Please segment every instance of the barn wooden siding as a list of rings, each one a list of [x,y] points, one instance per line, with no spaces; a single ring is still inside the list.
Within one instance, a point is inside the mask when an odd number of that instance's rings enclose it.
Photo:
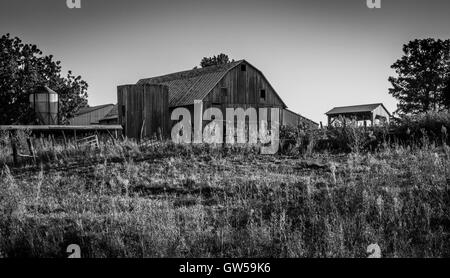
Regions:
[[[295,127],[301,127],[313,129],[320,127],[318,126],[320,125],[298,114],[287,109],[283,109],[283,121],[282,119],[283,125],[285,125]]]
[[[90,125],[95,124],[99,124],[99,121],[102,119],[113,109],[114,105],[104,105],[97,109],[96,110],[94,106],[91,111],[77,115],[73,118],[69,120],[69,124],[71,125],[78,126]]]
[[[117,90],[118,98],[118,107],[119,123],[124,127],[124,135],[130,138],[140,139],[145,138],[150,138],[161,133],[162,137],[166,137],[170,134],[169,125],[170,117],[169,112],[168,87],[163,85],[147,84],[142,85],[128,85],[118,86]]]
[[[286,106],[270,84],[261,72],[245,61],[232,69],[226,74],[203,100],[204,104],[203,105],[204,109],[212,107],[216,107],[221,109],[224,116],[225,117],[226,108],[241,108],[246,109],[252,107],[256,109],[258,113],[260,108],[268,108],[268,119],[270,123],[271,113],[270,108],[280,108],[280,113],[279,118],[282,122],[282,111]],[[265,93],[265,99],[261,98],[262,89]],[[258,114],[258,123],[259,121],[259,112]]]

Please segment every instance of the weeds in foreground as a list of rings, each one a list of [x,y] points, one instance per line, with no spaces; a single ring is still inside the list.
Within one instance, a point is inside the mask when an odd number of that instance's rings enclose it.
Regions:
[[[386,257],[449,257],[450,247],[450,156],[449,146],[437,147],[430,143],[411,147],[387,146],[373,153],[354,152],[344,157],[327,154],[320,156],[331,168],[314,170],[298,167],[298,157],[259,156],[256,149],[231,147],[223,150],[206,146],[180,146],[168,143],[140,147],[132,142],[119,142],[112,146],[103,145],[99,154],[85,154],[93,158],[100,156],[103,160],[94,167],[68,170],[41,170],[24,174],[14,174],[4,165],[0,177],[0,254],[7,257],[64,257],[67,245],[76,244],[81,246],[82,256],[89,257],[364,257],[368,245],[377,241]],[[64,164],[68,150],[62,148],[55,155]],[[107,162],[112,155],[127,158],[118,163]],[[150,160],[137,160],[150,155]]]

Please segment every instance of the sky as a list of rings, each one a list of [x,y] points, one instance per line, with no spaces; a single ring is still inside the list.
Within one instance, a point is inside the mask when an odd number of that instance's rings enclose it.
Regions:
[[[365,0],[133,0],[81,0],[81,9],[68,9],[65,0],[0,0],[0,35],[8,33],[21,38],[24,42],[36,44],[47,55],[51,54],[62,63],[64,71],[71,70],[89,83],[89,105],[97,105],[117,102],[117,85],[134,84],[140,79],[191,69],[199,64],[202,57],[224,53],[236,60],[244,59],[260,69],[290,109],[318,122],[326,122],[325,113],[336,106],[341,106],[382,102],[392,113],[396,108],[396,101],[388,92],[390,85],[388,78],[396,73],[389,67],[402,56],[402,46],[410,40],[430,37],[445,39],[450,39],[450,0],[381,0],[381,9],[369,9]]]

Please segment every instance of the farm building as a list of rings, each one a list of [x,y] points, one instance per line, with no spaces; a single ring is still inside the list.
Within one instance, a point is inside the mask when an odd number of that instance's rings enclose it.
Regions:
[[[374,126],[379,125],[385,123],[389,123],[391,115],[382,103],[371,104],[350,106],[340,107],[336,107],[325,114],[328,116],[328,126],[345,125],[353,120],[357,121],[358,125],[363,124],[361,125],[367,126],[368,121],[370,124],[370,126]]]
[[[134,85],[118,86],[118,108],[119,124],[124,127],[124,133],[129,137],[154,134],[160,131],[165,135],[170,134],[170,128],[173,123],[170,119],[170,115],[175,108],[182,107],[186,108],[191,112],[191,116],[193,120],[194,100],[203,100],[203,110],[213,107],[219,108],[225,116],[226,108],[280,108],[280,113],[279,117],[281,124],[296,125],[301,122],[313,127],[318,128],[317,124],[302,116],[287,110],[287,106],[260,70],[244,60],[234,62],[222,65],[184,71],[140,80]],[[270,120],[270,109],[268,117]]]
[[[102,105],[98,106],[82,108],[75,114],[74,118],[70,119],[69,122],[70,125],[79,126],[94,125],[98,125],[100,121],[101,120],[105,118],[113,109],[115,105],[113,104],[105,104],[107,105]]]
[[[319,124],[307,118],[288,109],[284,109],[283,112],[283,116],[282,121],[284,125],[291,126],[299,126],[314,129],[319,127]]]
[[[118,105],[114,105],[110,112],[103,117],[103,118],[99,120],[99,124],[104,125],[114,125],[118,124]]]
[[[170,125],[169,102],[168,103],[169,96],[168,87],[163,85],[143,84],[145,85],[127,85],[118,87],[119,124],[123,127],[125,135],[130,138],[146,138],[158,135],[166,137],[170,134]]]

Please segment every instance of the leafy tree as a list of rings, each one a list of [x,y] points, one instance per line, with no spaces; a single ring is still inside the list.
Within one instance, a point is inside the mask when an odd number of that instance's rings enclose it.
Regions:
[[[29,104],[29,94],[33,92],[36,88],[43,86],[47,86],[55,91],[59,94],[60,104],[60,120],[64,123],[75,114],[78,109],[87,105],[87,92],[88,84],[78,76],[73,75],[70,70],[64,78],[61,74],[61,70],[60,61],[54,61],[52,55],[46,56],[34,44],[25,44],[17,37],[11,38],[10,34],[5,34],[0,39],[0,124],[26,124],[34,121],[34,117]]]
[[[389,93],[399,100],[398,111],[399,114],[415,114],[430,111],[440,111],[446,108],[445,97],[446,80],[450,73],[450,40],[421,39],[412,41],[403,46],[404,55],[391,66],[396,72],[398,76],[389,78],[393,88],[389,88]]]
[[[205,57],[201,60],[200,65],[203,68],[211,66],[226,64],[232,62],[234,62],[234,60],[230,61],[228,55],[222,53],[218,55],[211,57]]]
[[[446,108],[450,110],[450,74],[449,77],[447,79],[446,86],[444,90],[444,104]]]

